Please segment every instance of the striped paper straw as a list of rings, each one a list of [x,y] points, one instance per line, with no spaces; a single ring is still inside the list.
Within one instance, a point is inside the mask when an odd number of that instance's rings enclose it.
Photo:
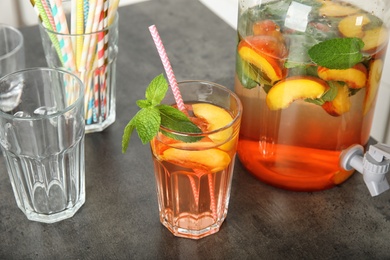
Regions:
[[[94,114],[97,121],[97,118],[99,118],[101,112],[99,106],[100,102],[99,101],[99,94],[100,84],[99,69],[98,69],[94,71],[94,82],[93,80],[94,86],[94,91],[93,89],[94,97]]]
[[[216,221],[217,218],[217,210],[215,197],[214,186],[214,182],[213,178],[214,174],[210,173],[207,174],[208,180],[209,189],[210,197],[210,206],[212,213],[213,216]]]
[[[100,16],[98,30],[99,31],[98,36],[97,55],[98,62],[97,65],[99,68],[104,65],[104,35],[103,28],[104,13],[102,12]]]
[[[51,29],[52,27],[54,31],[56,27],[54,20],[53,15],[47,2],[45,1],[47,0],[42,0],[41,2],[45,12],[47,16],[51,26]]]
[[[76,35],[80,35],[84,33],[84,23],[83,14],[84,16],[83,7],[83,0],[76,0]],[[83,36],[76,36],[76,61],[77,69],[79,69],[81,58],[83,47]]]
[[[119,2],[119,0],[111,0],[110,3],[110,4],[108,12],[108,25],[111,25],[113,23],[115,16],[116,13],[118,8]]]
[[[93,33],[91,36],[90,43],[88,51],[86,65],[88,68],[92,68],[96,54],[96,52],[97,34]],[[99,24],[103,2],[103,0],[97,0],[97,2],[93,16],[93,23],[92,32],[95,32],[99,30]]]
[[[86,28],[87,24],[88,18],[90,10],[89,9],[89,2],[92,0],[84,0],[83,4],[84,14],[84,25]]]
[[[89,12],[88,16],[85,30],[85,34],[82,51],[81,57],[80,66],[78,67],[79,71],[87,70],[90,67],[86,67],[87,60],[90,44],[91,34],[89,34],[93,31],[94,19],[95,15],[95,10],[97,2],[96,0],[90,0],[89,8]]]
[[[93,120],[93,104],[94,102],[92,86],[91,80],[92,81],[91,73],[89,70],[87,77],[86,75],[87,79],[85,82],[85,86],[87,91],[85,99],[86,112],[86,116],[85,116],[87,125],[88,124],[92,124]]]
[[[75,64],[71,40],[65,35],[70,33],[69,32],[65,15],[63,9],[61,0],[50,0],[50,4],[55,24],[55,30],[62,35],[58,37],[61,50],[62,54],[62,58],[64,63],[64,67],[71,70],[75,70]]]
[[[158,52],[166,73],[173,93],[175,100],[180,111],[186,111],[178,85],[174,74],[170,63],[166,52],[159,34],[155,25],[149,26],[149,30],[156,46]]]
[[[76,30],[77,10],[77,5],[76,1],[78,0],[71,0],[71,9],[70,14],[71,18],[70,23],[71,21],[70,31],[72,35],[76,34]],[[72,46],[74,51],[76,51],[76,37],[72,37]],[[75,59],[76,61],[76,56]],[[74,54],[76,54],[75,52]]]
[[[107,98],[106,100],[107,94],[107,74],[108,56],[108,39],[109,35],[108,24],[108,18],[109,2],[108,0],[104,0],[104,6],[103,11],[104,15],[103,19],[104,35],[104,48],[103,46],[104,52],[104,67],[102,73],[102,82],[103,80],[101,95],[101,102],[102,114],[104,119],[106,118],[107,108],[106,109],[107,102]]]
[[[52,28],[51,24],[47,15],[42,4],[41,0],[36,0],[35,2],[35,6],[34,11],[35,9],[38,13],[36,14],[41,17],[42,22],[45,28],[50,30],[54,30],[54,28]],[[60,45],[57,38],[52,34],[50,32],[49,36],[50,40],[51,40],[59,58],[62,63],[63,63]]]

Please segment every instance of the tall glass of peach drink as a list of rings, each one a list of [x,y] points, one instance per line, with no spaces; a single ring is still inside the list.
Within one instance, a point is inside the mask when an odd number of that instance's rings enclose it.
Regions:
[[[210,235],[218,231],[227,215],[234,164],[242,112],[242,106],[237,96],[227,88],[214,83],[203,81],[185,81],[178,84],[188,115],[193,122],[203,131],[199,133],[185,133],[176,131],[160,126],[160,130],[156,137],[150,142],[154,164],[160,219],[162,224],[166,227],[176,236],[197,239]],[[161,103],[175,106],[175,100],[173,95],[170,91]]]
[[[376,98],[384,62],[386,47],[388,43],[387,13],[390,3],[386,0],[373,1],[359,0],[262,0],[239,0],[237,59],[236,68],[235,91],[243,102],[244,109],[238,149],[238,156],[243,165],[260,180],[280,188],[301,191],[313,191],[327,189],[344,182],[351,176],[352,172],[343,170],[339,167],[339,156],[341,151],[353,144],[366,145],[369,139]]]

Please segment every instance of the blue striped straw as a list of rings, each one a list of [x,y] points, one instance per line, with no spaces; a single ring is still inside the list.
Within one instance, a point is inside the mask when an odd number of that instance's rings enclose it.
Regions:
[[[84,0],[84,27],[86,27],[89,13],[89,0]]]

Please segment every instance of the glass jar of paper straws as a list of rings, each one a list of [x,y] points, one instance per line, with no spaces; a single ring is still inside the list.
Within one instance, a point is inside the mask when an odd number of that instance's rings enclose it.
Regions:
[[[115,121],[116,79],[116,62],[118,50],[118,18],[117,9],[119,0],[31,0],[33,6],[41,22],[39,27],[46,59],[49,67],[62,68],[70,71],[77,75],[85,85],[85,97],[84,101],[86,133],[102,131]],[[76,94],[69,92],[70,96]]]

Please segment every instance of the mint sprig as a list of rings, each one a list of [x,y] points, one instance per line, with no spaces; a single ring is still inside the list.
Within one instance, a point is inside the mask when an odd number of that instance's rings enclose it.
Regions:
[[[160,104],[164,98],[168,89],[168,84],[162,73],[152,80],[145,92],[145,99],[137,101],[136,104],[141,108],[125,127],[122,139],[122,153],[125,153],[128,147],[132,133],[135,129],[140,139],[143,144],[149,143],[158,133],[160,129],[160,125],[166,128],[177,132],[188,133],[202,133],[202,131],[181,111],[171,106]],[[171,134],[164,130],[163,133],[172,138],[187,142],[194,142],[202,138],[176,134]]]
[[[318,43],[309,49],[308,53],[313,62],[320,66],[322,66],[331,69],[346,69],[352,67],[363,60],[363,56],[361,50],[364,46],[364,42],[358,38],[336,38],[328,40]]]

